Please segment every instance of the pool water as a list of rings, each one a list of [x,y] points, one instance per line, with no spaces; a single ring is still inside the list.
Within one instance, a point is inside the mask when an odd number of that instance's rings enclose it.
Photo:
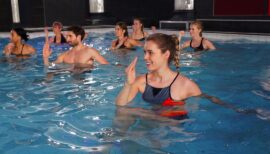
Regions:
[[[192,98],[186,101],[186,107],[189,112],[188,118],[182,120],[158,119],[151,113],[151,106],[143,101],[140,94],[127,108],[116,108],[114,101],[125,80],[124,70],[134,57],[138,55],[137,73],[142,74],[147,72],[143,58],[143,49],[139,48],[129,52],[113,52],[108,49],[114,37],[113,31],[107,33],[91,33],[85,41],[86,44],[99,50],[102,55],[112,64],[106,66],[98,65],[91,71],[80,74],[67,71],[51,71],[44,68],[42,58],[42,50],[44,42],[44,37],[38,37],[30,40],[29,44],[33,45],[38,51],[37,55],[29,59],[6,58],[2,56],[0,62],[0,153],[17,154],[42,153],[46,154],[61,153],[94,153],[127,154],[138,153],[142,154],[155,153],[160,154],[164,153],[213,154],[241,153],[252,154],[256,153],[265,154],[270,153],[270,96],[270,58],[268,52],[270,48],[269,43],[248,41],[244,39],[223,41],[219,40],[213,40],[219,50],[213,52],[193,53],[188,49],[181,54],[181,67],[179,71],[193,80],[199,85],[203,92],[216,97],[240,109],[251,109],[264,112],[263,116],[255,113],[247,114],[239,113],[220,105],[215,104],[204,98]],[[54,45],[52,60],[56,58],[60,53],[69,48],[67,45],[59,46]],[[1,52],[8,42],[8,38],[0,38],[0,48]]]

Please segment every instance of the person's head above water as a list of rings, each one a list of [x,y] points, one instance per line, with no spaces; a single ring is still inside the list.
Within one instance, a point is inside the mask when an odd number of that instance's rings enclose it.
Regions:
[[[177,36],[175,35],[169,35],[161,33],[156,33],[147,37],[145,45],[147,51],[147,47],[149,44],[149,42],[153,42],[161,52],[163,54],[169,53],[168,60],[168,64],[172,61],[174,61],[174,64],[178,69],[179,65],[179,41]]]
[[[72,46],[75,46],[79,44],[83,39],[85,35],[85,33],[84,29],[79,26],[72,26],[67,28],[66,39],[68,43]]]
[[[134,30],[139,30],[143,32],[144,26],[143,22],[141,18],[134,18],[133,21],[133,26]]]
[[[122,35],[125,37],[129,36],[128,35],[128,31],[127,26],[125,22],[117,22],[115,28],[115,33],[117,37],[121,36]]]
[[[56,22],[53,22],[52,27],[58,27],[60,29],[64,28],[63,27],[62,23],[58,21],[54,21]]]
[[[21,41],[21,40],[28,41],[29,37],[28,39],[29,35],[27,35],[27,32],[22,28],[13,28],[11,31],[11,38],[10,38],[12,42]]]
[[[192,36],[192,33],[198,33],[200,37],[201,36],[202,38],[203,26],[203,25],[201,21],[197,20],[196,20],[192,22],[191,21],[190,28],[190,32]]]
[[[52,26],[54,33],[61,32],[61,31],[63,28],[63,26],[61,22],[57,21],[53,22]]]

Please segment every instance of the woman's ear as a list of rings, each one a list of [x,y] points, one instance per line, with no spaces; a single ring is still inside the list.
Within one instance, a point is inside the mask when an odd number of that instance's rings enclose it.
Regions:
[[[167,51],[163,54],[167,57],[165,58],[168,58],[169,60],[170,55],[170,51],[169,50],[165,50]]]

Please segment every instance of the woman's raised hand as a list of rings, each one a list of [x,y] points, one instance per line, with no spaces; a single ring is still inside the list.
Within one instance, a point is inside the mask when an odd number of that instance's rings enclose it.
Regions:
[[[50,43],[49,42],[45,42],[43,49],[43,57],[46,58],[47,58],[51,55],[52,51],[50,48]]]
[[[136,65],[138,58],[139,57],[135,57],[134,59],[126,69],[126,71],[125,69],[127,79],[126,83],[129,84],[133,84],[135,82],[136,76]]]
[[[179,36],[182,36],[180,37],[184,36],[185,32],[183,31],[179,31]]]

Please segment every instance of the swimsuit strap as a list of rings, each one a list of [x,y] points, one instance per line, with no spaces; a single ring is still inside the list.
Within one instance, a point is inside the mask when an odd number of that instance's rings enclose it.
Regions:
[[[172,82],[169,86],[169,95],[172,100],[173,100],[172,96],[171,95],[171,86],[177,78],[179,76],[179,72],[177,72],[177,74]]]
[[[190,47],[193,48],[200,48],[202,46],[204,38],[202,37],[200,44],[198,47],[193,47],[192,44],[193,39],[191,39],[190,43]]]
[[[179,72],[177,72],[177,74],[174,79],[169,86],[170,88],[171,86],[177,78],[179,74]]]
[[[171,86],[177,78],[179,74],[179,72],[177,72],[177,74],[174,79],[168,87],[172,87]],[[148,85],[148,74],[147,72],[145,78],[146,76],[146,82]]]

